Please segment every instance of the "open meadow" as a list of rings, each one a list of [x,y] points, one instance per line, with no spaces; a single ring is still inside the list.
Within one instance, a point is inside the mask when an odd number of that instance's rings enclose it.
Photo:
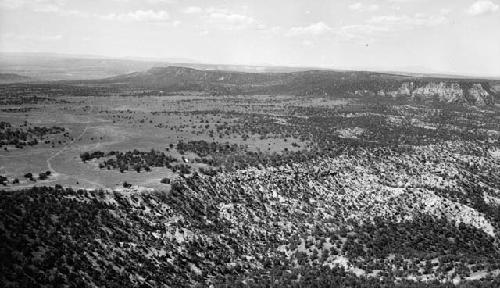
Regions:
[[[29,111],[18,112],[15,110],[25,105],[1,105],[0,109],[10,112],[0,114],[0,121],[19,126],[26,122],[28,126],[45,127],[63,127],[67,136],[63,137],[59,134],[49,135],[49,142],[18,148],[6,145],[0,152],[0,173],[11,180],[19,178],[19,183],[7,185],[8,190],[33,186],[60,184],[67,187],[84,188],[119,188],[125,182],[144,188],[169,188],[159,182],[163,178],[174,179],[180,175],[165,167],[152,167],[151,171],[139,173],[134,170],[122,172],[111,169],[99,169],[97,159],[84,163],[80,158],[80,153],[102,151],[161,151],[190,167],[191,172],[208,165],[193,161],[200,158],[196,153],[187,151],[182,155],[175,148],[180,141],[202,141],[241,146],[247,151],[269,154],[279,154],[307,149],[309,143],[271,128],[260,131],[255,121],[265,118],[271,123],[286,124],[287,111],[286,107],[292,105],[342,105],[349,101],[331,101],[314,99],[308,102],[293,96],[270,97],[265,95],[248,97],[239,96],[217,97],[192,93],[193,95],[86,97],[64,97],[66,103],[40,104],[28,105]],[[37,174],[48,170],[52,172],[48,179],[33,181],[23,176],[28,173]]]

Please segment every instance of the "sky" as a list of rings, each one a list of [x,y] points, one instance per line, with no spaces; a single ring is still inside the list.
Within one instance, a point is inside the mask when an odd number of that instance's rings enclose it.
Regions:
[[[252,0],[78,0],[0,0],[0,52],[42,52],[72,54],[99,55],[111,57],[184,58],[206,63],[256,65],[297,66],[420,72],[489,76],[500,77],[500,0]]]

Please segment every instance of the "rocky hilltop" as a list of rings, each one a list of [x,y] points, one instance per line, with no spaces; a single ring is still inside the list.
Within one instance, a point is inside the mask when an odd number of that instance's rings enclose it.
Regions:
[[[419,85],[414,82],[403,82],[397,90],[389,90],[389,91],[382,89],[377,92],[377,96],[389,96],[393,98],[403,97],[407,97],[412,100],[418,102],[423,102],[436,101],[450,103],[463,103],[481,106],[490,105],[494,104],[494,94],[486,90],[481,83],[466,83],[460,84],[456,82],[433,82],[423,83]]]
[[[468,89],[468,95],[471,100],[476,104],[478,105],[493,104],[494,100],[493,96],[487,91],[483,88],[481,84],[473,84],[473,86],[472,87]]]

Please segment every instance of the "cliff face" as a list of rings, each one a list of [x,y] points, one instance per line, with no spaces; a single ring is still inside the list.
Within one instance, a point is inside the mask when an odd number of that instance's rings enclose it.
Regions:
[[[477,105],[481,106],[488,105],[492,105],[494,102],[494,97],[483,88],[481,84],[473,84],[473,86],[472,87],[468,89],[468,98],[469,102],[472,102]]]
[[[463,89],[461,89],[459,84],[455,83],[447,83],[441,82],[439,83],[429,83],[425,86],[416,88],[412,93],[413,99],[418,100],[424,101],[433,100],[437,100],[441,102],[456,103],[465,103],[466,101]]]
[[[401,97],[407,97],[412,100],[418,102],[427,102],[436,101],[450,103],[463,103],[480,106],[491,105],[494,103],[494,97],[479,83],[475,83],[468,87],[470,85],[465,85],[454,82],[431,82],[418,85],[413,82],[404,82],[397,90],[387,91],[382,90],[378,91],[377,95],[382,96],[390,96],[394,98]]]

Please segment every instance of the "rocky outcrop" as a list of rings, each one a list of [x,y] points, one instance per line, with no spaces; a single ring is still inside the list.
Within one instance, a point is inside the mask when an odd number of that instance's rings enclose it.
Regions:
[[[413,82],[405,82],[396,90],[389,91],[381,90],[377,92],[377,96],[397,98],[405,97],[416,102],[433,102],[435,101],[449,103],[461,103],[480,106],[491,105],[494,103],[494,97],[479,83],[475,83],[470,86],[465,84],[460,84],[456,82],[430,82],[418,85]]]
[[[494,103],[494,99],[493,96],[484,89],[481,84],[477,83],[479,84],[473,84],[471,88],[468,89],[468,100],[474,104],[479,106],[490,105]]]
[[[466,101],[463,90],[458,83],[447,83],[443,82],[437,83],[431,82],[422,87],[419,87],[412,91],[412,95],[413,99],[417,100],[428,101],[438,100],[439,102],[456,103],[465,103]]]

